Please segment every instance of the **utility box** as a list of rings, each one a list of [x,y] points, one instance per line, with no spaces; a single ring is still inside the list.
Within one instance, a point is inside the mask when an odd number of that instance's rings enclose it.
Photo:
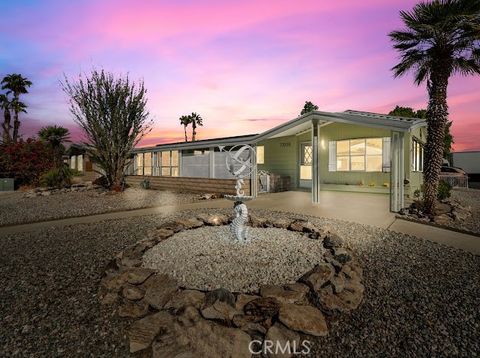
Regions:
[[[12,178],[0,178],[0,191],[14,191],[14,179]]]

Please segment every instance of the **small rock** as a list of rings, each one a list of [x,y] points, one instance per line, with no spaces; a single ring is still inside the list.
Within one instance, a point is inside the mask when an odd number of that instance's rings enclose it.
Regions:
[[[323,243],[324,247],[328,249],[332,249],[336,247],[340,247],[343,246],[344,241],[341,237],[336,234],[332,233],[328,233],[324,239]]]
[[[152,239],[154,239],[158,242],[160,242],[168,238],[174,234],[174,231],[169,229],[161,228],[159,229],[155,229],[148,232],[147,236]]]
[[[277,347],[277,351],[270,352],[264,345],[263,350],[267,357],[283,358],[287,358],[294,357],[293,352],[297,346],[297,350],[300,345],[300,338],[299,334],[289,329],[282,324],[278,322],[269,328],[269,329],[264,340],[274,342],[274,350],[276,346],[284,348],[285,347],[290,347],[284,351],[286,352],[280,351]]]
[[[139,285],[146,281],[155,271],[151,269],[138,267],[134,267],[136,268],[132,268],[127,271],[127,282],[134,285]]]
[[[243,311],[245,305],[249,302],[255,299],[260,298],[259,296],[253,295],[242,294],[238,294],[237,298],[236,299],[235,308],[239,311]]]
[[[245,315],[254,317],[255,322],[263,321],[277,315],[280,309],[280,302],[276,299],[272,297],[263,297],[251,301],[244,306],[244,311]]]
[[[336,275],[330,280],[330,283],[332,286],[335,293],[339,293],[343,291],[345,287],[346,280],[344,274],[340,273]]]
[[[158,309],[162,309],[166,303],[170,300],[178,288],[176,281],[167,275],[163,274],[158,275],[154,275],[147,279],[142,286],[145,290],[145,295],[144,300],[154,308]]]
[[[235,296],[229,291],[223,288],[219,288],[214,290],[207,293],[205,297],[205,303],[204,307],[207,307],[213,304],[218,301],[227,303],[229,305],[233,307],[235,306]]]
[[[177,221],[173,221],[171,222],[167,222],[159,226],[157,229],[163,229],[167,230],[172,231],[175,233],[182,231],[186,228],[185,227]]]
[[[145,301],[133,302],[127,301],[118,308],[118,315],[121,317],[136,318],[140,318],[145,316],[148,314],[149,306]]]
[[[203,317],[207,319],[225,321],[223,322],[228,322],[232,320],[234,316],[240,314],[235,308],[224,302],[218,301],[212,305],[205,308],[201,311]]]
[[[273,297],[282,303],[301,303],[305,301],[306,294],[305,290],[296,290],[298,291],[288,289],[280,286],[270,285],[265,285],[260,287],[260,293],[262,297]]]
[[[320,310],[314,307],[308,305],[284,304],[280,307],[279,320],[287,327],[293,330],[316,336],[324,336],[328,334],[328,328],[324,317]]]
[[[187,289],[179,291],[165,304],[164,308],[169,309],[173,308],[173,309],[177,310],[188,306],[192,306],[200,310],[204,302],[205,295],[202,291],[192,290]]]
[[[162,311],[144,318],[133,323],[128,332],[130,344],[130,353],[134,353],[148,348],[152,343],[155,337],[163,330],[171,330],[173,325],[173,316],[164,311]]]
[[[452,221],[451,217],[446,214],[440,214],[442,215],[435,216],[433,220],[436,223],[434,224],[443,225],[449,225],[451,222]]]
[[[214,319],[223,321],[228,322],[232,320],[234,316],[241,313],[235,309],[235,299],[234,295],[227,290],[222,288],[210,292],[206,294],[205,299],[205,303],[203,307],[201,312],[203,317],[207,319]]]
[[[308,272],[303,276],[301,277],[300,281],[308,285],[312,290],[316,291],[320,289],[324,285],[333,277],[335,271],[331,264],[327,263],[321,263]]]
[[[250,215],[249,218],[250,225],[253,227],[266,227],[268,223],[266,218],[258,217],[254,215]]]
[[[339,247],[335,247],[332,249],[333,253],[333,258],[342,264],[344,264],[352,260],[352,257],[349,251],[348,251],[344,248]]]
[[[310,233],[318,231],[318,230],[315,226],[315,225],[308,221],[304,220],[297,220],[290,224],[289,229],[293,231],[301,232]]]
[[[272,226],[277,228],[286,229],[290,226],[291,221],[284,219],[275,219],[271,221]]]
[[[192,229],[200,227],[204,225],[204,222],[195,218],[192,218],[188,219],[179,219],[175,222],[184,227],[185,231],[186,230]]]
[[[133,301],[137,301],[143,298],[145,294],[144,290],[138,287],[132,285],[128,285],[123,287],[122,294],[126,299]]]
[[[446,214],[450,213],[452,211],[452,207],[448,204],[439,202],[437,202],[435,206],[434,214],[440,216],[438,215]]]

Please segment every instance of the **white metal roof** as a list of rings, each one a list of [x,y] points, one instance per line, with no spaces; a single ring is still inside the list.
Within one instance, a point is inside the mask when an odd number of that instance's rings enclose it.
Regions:
[[[135,149],[135,152],[139,152],[159,150],[193,149],[206,148],[221,145],[233,145],[245,143],[254,144],[266,139],[297,134],[309,129],[311,124],[311,120],[316,119],[323,125],[330,123],[343,123],[352,124],[403,132],[407,132],[417,127],[426,126],[426,122],[424,119],[400,117],[361,111],[348,110],[343,112],[332,112],[314,111],[298,117],[264,132],[259,134],[246,135],[233,137],[228,137],[196,141],[194,142],[184,142],[158,145],[154,147],[147,147]]]

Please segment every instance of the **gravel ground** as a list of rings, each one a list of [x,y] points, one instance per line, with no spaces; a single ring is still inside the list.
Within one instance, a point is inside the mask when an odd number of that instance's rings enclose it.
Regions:
[[[135,188],[129,188],[121,193],[108,192],[103,194],[95,190],[91,190],[83,192],[70,192],[52,195],[29,198],[24,197],[24,193],[17,192],[0,195],[0,225],[18,224],[44,220],[64,218],[104,213],[114,211],[134,209],[157,206],[163,206],[190,203],[197,200],[198,195],[182,193],[174,193],[169,191],[151,190],[146,190]]]
[[[258,290],[263,284],[281,285],[289,283],[295,283],[300,277],[319,263],[323,261],[324,249],[321,241],[304,238],[302,234],[282,229],[274,228],[263,229],[255,228],[250,228],[249,235],[254,238],[248,243],[243,244],[236,242],[227,225],[217,227],[205,227],[181,232],[155,246],[144,255],[143,266],[169,274],[177,278],[183,287],[201,290],[211,290],[222,287],[235,292],[252,292]]]
[[[469,206],[473,215],[466,220],[460,223],[454,222],[454,226],[458,228],[465,229],[480,234],[480,189],[454,189],[451,193],[451,199],[457,200],[462,206]]]
[[[348,315],[342,314],[330,330],[329,336],[312,339],[312,357],[364,357],[457,356],[472,357],[480,353],[480,257],[430,242],[377,228],[327,219],[311,219],[316,225],[329,225],[344,236],[364,268],[365,301],[357,310]],[[0,356],[75,356],[115,357],[128,355],[125,336],[127,321],[119,320],[111,308],[102,308],[97,301],[96,294],[102,270],[107,261],[127,245],[141,239],[147,230],[159,224],[162,220],[157,215],[45,230],[8,236],[0,234],[0,275],[1,279],[0,302]],[[253,211],[259,216],[267,214],[261,211]],[[192,213],[186,212],[178,215],[189,217]],[[274,213],[278,218],[286,214]]]

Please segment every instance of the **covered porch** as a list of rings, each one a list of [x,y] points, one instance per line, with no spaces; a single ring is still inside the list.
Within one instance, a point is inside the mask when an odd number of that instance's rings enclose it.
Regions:
[[[263,133],[255,138],[256,149],[262,153],[262,161],[258,163],[258,170],[282,174],[291,178],[291,186],[293,190],[302,189],[311,191],[310,202],[316,205],[329,197],[321,194],[324,190],[382,194],[389,204],[385,210],[395,212],[405,206],[405,191],[413,188],[410,184],[408,159],[409,157],[408,134],[414,125],[422,125],[410,119],[353,111],[333,113],[314,111]],[[254,192],[258,192],[258,188],[253,187]]]

